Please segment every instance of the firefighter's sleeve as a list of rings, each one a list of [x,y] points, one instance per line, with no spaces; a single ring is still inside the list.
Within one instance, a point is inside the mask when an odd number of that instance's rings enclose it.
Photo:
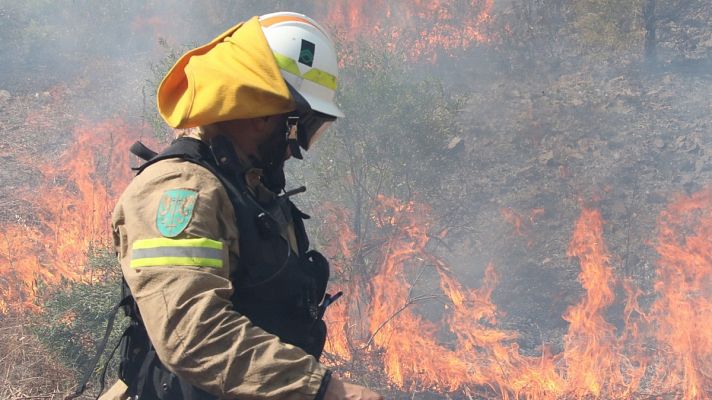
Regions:
[[[234,222],[234,212],[224,189],[213,175],[202,167],[181,160],[164,160],[149,167],[131,183],[120,199],[114,212],[113,223],[115,242],[125,278],[137,303],[149,336],[160,359],[167,368],[196,386],[219,397],[261,400],[279,399],[314,400],[327,371],[325,367],[297,347],[280,342],[278,338],[251,324],[248,318],[236,312],[229,301],[234,288],[229,279],[231,262],[236,262],[237,232]]]

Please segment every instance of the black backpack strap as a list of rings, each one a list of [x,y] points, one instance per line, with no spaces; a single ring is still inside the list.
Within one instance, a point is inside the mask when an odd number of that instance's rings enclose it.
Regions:
[[[122,335],[121,339],[115,345],[109,355],[102,369],[100,376],[100,386],[99,390],[97,394],[96,400],[98,400],[105,388],[106,376],[110,362],[113,358],[117,350],[120,346],[129,328],[127,328]]]
[[[108,319],[105,334],[98,347],[95,355],[89,364],[75,392],[64,399],[69,400],[79,397],[86,389],[86,387],[92,376],[96,368],[101,357],[104,352],[114,325],[116,316],[120,308],[128,304],[133,299],[129,296],[125,296],[120,302],[115,305],[108,315]],[[101,389],[103,392],[103,381],[101,384]]]
[[[225,189],[234,207],[246,202],[267,215],[271,215],[250,193],[244,180],[244,169],[240,163],[231,142],[226,137],[219,135],[211,140],[210,146],[201,140],[190,137],[181,137],[174,140],[168,148],[153,157],[136,169],[138,175],[151,165],[163,160],[177,158],[200,165],[211,172],[221,183]],[[136,142],[131,148],[132,153],[142,158],[147,157],[155,153],[140,142]],[[302,193],[301,187],[292,194]]]
[[[158,154],[148,148],[140,142],[136,142],[131,147],[130,151],[144,160],[148,157],[147,161],[137,168],[135,168],[137,175],[144,171],[148,167],[162,160],[174,158],[179,158],[205,166],[213,157],[209,147],[200,140],[189,137],[181,137],[174,140],[165,150]]]
[[[141,142],[137,140],[129,149],[131,153],[137,156],[145,161],[149,161],[150,160],[158,155],[158,153],[150,149]]]

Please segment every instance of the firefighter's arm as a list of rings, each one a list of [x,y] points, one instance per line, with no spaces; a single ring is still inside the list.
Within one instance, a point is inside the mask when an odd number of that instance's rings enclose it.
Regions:
[[[278,338],[257,327],[233,309],[230,300],[233,288],[229,279],[231,249],[236,250],[237,232],[234,226],[234,214],[227,195],[215,177],[202,167],[178,160],[166,160],[151,166],[135,179],[121,198],[114,214],[114,230],[124,275],[137,303],[149,336],[160,359],[167,368],[202,389],[223,398],[260,399],[314,399],[320,390],[324,392],[326,368],[299,348],[280,342]]]

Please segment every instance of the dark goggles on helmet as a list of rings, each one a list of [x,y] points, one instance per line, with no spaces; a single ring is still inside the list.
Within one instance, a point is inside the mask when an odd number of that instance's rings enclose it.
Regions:
[[[317,111],[313,111],[306,115],[299,116],[297,131],[298,140],[299,144],[303,149],[308,150],[320,137],[337,118]]]
[[[296,123],[296,133],[298,145],[305,150],[308,150],[337,118],[312,109],[307,100],[300,94],[287,82],[287,85],[295,102],[296,108],[289,116],[290,123]],[[298,148],[296,153],[293,147],[292,152],[295,157],[301,158],[301,154],[298,154]]]

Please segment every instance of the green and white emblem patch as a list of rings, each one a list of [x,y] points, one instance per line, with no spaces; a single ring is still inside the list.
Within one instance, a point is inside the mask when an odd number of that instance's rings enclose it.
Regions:
[[[194,208],[198,197],[198,193],[192,190],[180,189],[173,189],[164,192],[160,200],[156,218],[156,225],[159,232],[166,237],[175,237],[181,233],[188,225],[192,217]]]

